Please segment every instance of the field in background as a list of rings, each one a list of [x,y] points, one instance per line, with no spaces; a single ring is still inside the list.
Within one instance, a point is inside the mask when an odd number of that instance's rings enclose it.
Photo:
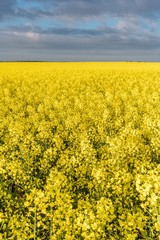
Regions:
[[[142,239],[153,240],[160,240],[160,63],[0,63],[0,239],[31,240],[119,240],[138,240]]]

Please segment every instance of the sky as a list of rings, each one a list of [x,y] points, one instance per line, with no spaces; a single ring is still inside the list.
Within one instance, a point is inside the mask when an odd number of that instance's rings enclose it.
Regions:
[[[160,61],[160,0],[0,0],[0,61]]]

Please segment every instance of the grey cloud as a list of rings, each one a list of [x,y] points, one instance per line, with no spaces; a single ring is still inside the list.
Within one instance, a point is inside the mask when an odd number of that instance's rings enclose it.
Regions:
[[[71,28],[64,27],[60,28],[54,27],[49,27],[44,29],[39,26],[27,26],[21,25],[23,26],[10,26],[9,31],[19,32],[23,33],[22,32],[26,33],[27,32],[31,32],[36,33],[42,35],[60,35],[64,37],[66,36],[77,37],[81,37],[83,38],[88,37],[92,37],[101,36],[102,37],[107,34],[115,34],[118,32],[113,29],[109,27],[106,27],[102,29],[93,29],[75,28]]]
[[[2,19],[2,18],[10,16],[10,15],[14,15],[15,7],[17,3],[17,1],[15,0],[1,0],[0,3],[0,19]]]
[[[158,0],[131,0],[71,0],[25,0],[28,2],[36,1],[41,3],[40,7],[22,8],[18,7],[17,1],[11,0],[0,0],[0,19],[3,19],[7,16],[13,16],[18,19],[20,17],[26,19],[29,24],[19,25],[17,20],[15,26],[1,27],[0,34],[1,34],[0,43],[1,58],[8,52],[14,53],[16,58],[22,54],[31,59],[36,56],[40,60],[45,60],[44,58],[52,60],[90,60],[95,60],[97,55],[97,60],[110,60],[114,59],[121,60],[125,60],[135,56],[135,61],[137,53],[138,60],[147,57],[147,59],[155,59],[154,54],[158,60],[158,52],[160,56],[160,34],[158,28],[156,29],[158,23],[157,19],[160,13],[160,1]],[[94,27],[94,22],[91,29],[86,28],[83,20],[88,19],[96,19],[98,23],[101,23],[103,18],[106,20],[112,16],[116,17],[117,21],[115,25],[111,27],[101,24],[98,28]],[[153,32],[150,28],[144,28],[141,19],[148,25],[155,24]],[[47,22],[53,23],[53,27],[46,27]],[[80,28],[73,20],[78,20],[82,27]],[[54,25],[54,21],[60,22],[59,28]],[[43,19],[47,20],[43,27]],[[71,22],[74,24],[67,24]]]
[[[76,0],[78,1],[72,0],[46,0],[45,3],[46,6],[50,6],[52,8],[52,12],[54,16],[65,16],[77,18],[80,17],[87,17],[85,18],[101,16],[107,14],[116,15],[121,16],[130,14],[135,15],[142,15],[146,17],[155,17],[160,14],[160,1],[158,0],[129,0],[131,1],[125,0],[98,0],[100,1],[92,0]],[[44,1],[39,1],[44,3]]]
[[[122,16],[132,15],[136,15],[147,17],[160,17],[160,0],[129,0],[131,1],[125,0],[98,0],[100,1],[92,0],[44,0],[24,0],[28,3],[34,1],[42,5],[39,7],[23,9],[18,6],[18,2],[15,0],[4,0],[6,1],[0,0],[0,17],[7,15],[15,15],[18,17],[33,18],[31,19],[45,17],[43,16],[65,19],[63,18],[74,19],[79,19],[100,18],[107,15]]]
[[[39,32],[37,33],[47,34],[69,36],[76,36],[80,37],[93,36],[93,37],[98,36],[103,36],[104,32],[102,31],[101,31],[94,29],[87,29],[65,28],[47,28],[49,29],[42,30]]]
[[[15,16],[18,17],[22,17],[27,18],[32,20],[43,17],[48,16],[53,16],[53,13],[52,12],[45,9],[35,8],[31,8],[25,9],[19,8],[17,7],[15,12]]]
[[[126,0],[98,0],[100,1],[92,0],[44,0],[24,0],[28,3],[29,2],[33,3],[33,1],[42,4],[38,7],[20,8],[17,0],[0,0],[0,17],[1,19],[7,16],[24,17],[32,20],[38,18],[48,17],[59,20],[66,21],[67,18],[69,21],[78,19],[79,20],[94,18],[98,19],[99,17],[100,21],[103,17],[110,16],[115,16],[119,17],[128,16],[141,16],[151,18],[155,18],[160,17],[160,0],[134,0],[130,1]]]
[[[85,51],[95,49],[96,51],[111,50],[126,50],[133,49],[137,50],[160,49],[160,39],[157,33],[144,32],[140,35],[139,30],[141,29],[137,29],[137,33],[131,34],[132,29],[128,29],[124,31],[123,29],[113,29],[108,27],[104,28],[96,29],[56,28],[49,28],[43,29],[39,26],[35,27],[31,26],[21,26],[17,27],[12,25],[9,30],[10,35],[6,35],[6,39],[8,39],[12,36],[15,41],[11,40],[12,44],[17,44],[17,46],[28,47],[42,48],[47,49],[54,50],[58,49],[69,50],[75,50],[77,49]],[[6,34],[1,34],[4,36]]]
[[[1,59],[2,59],[4,50],[6,52],[14,53],[13,60],[17,60],[17,58],[32,60],[40,60],[63,61],[70,61],[74,60],[81,61],[95,61],[93,60],[101,61],[122,60],[126,61],[127,60],[144,60],[155,60],[159,58],[158,53],[160,56],[160,41],[158,36],[147,36],[147,40],[145,37],[141,38],[136,37],[127,39],[120,35],[118,31],[111,34],[106,34],[102,37],[97,34],[93,37],[88,35],[84,38],[80,38],[79,36],[71,34],[70,35],[53,33],[51,34],[40,34],[36,32],[27,32],[27,27],[25,32],[13,32],[3,33],[0,42]]]

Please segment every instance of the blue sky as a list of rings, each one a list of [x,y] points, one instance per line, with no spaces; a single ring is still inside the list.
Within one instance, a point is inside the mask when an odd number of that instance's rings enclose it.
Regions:
[[[160,61],[160,0],[79,0],[0,0],[0,61],[26,60],[57,61]]]

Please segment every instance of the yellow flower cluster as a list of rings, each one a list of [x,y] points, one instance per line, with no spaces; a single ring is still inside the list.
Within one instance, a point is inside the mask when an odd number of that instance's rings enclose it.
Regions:
[[[141,239],[160,240],[160,88],[160,63],[0,63],[0,239],[33,240],[135,240]]]

